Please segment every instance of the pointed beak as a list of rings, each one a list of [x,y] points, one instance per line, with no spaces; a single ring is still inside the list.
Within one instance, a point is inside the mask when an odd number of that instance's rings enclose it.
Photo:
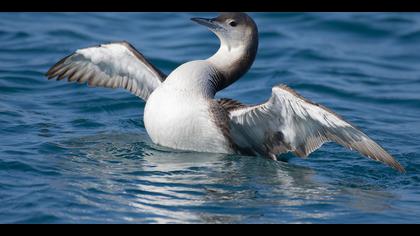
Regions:
[[[205,26],[212,30],[218,30],[223,28],[220,24],[213,19],[199,18],[191,18],[191,20],[197,23]]]

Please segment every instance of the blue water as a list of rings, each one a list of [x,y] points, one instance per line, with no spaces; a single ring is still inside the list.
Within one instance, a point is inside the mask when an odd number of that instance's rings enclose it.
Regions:
[[[260,30],[260,46],[256,61],[246,77],[221,92],[217,96],[234,98],[247,103],[263,103],[270,95],[272,85],[286,83],[306,97],[331,108],[359,127],[382,145],[406,167],[407,174],[401,174],[386,166],[364,158],[335,144],[326,144],[305,160],[289,155],[282,157],[289,162],[278,162],[260,158],[227,155],[177,152],[158,147],[148,138],[143,121],[144,102],[127,92],[47,80],[43,75],[50,66],[76,49],[110,41],[127,40],[166,73],[187,61],[206,58],[216,51],[219,42],[210,32],[188,20],[194,16],[208,17],[216,14],[195,13],[0,13],[0,223],[420,223],[420,14],[366,13],[251,13]]]

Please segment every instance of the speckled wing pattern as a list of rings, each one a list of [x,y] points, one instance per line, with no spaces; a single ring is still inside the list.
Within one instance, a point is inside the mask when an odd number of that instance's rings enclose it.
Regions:
[[[230,108],[230,126],[232,139],[241,149],[251,151],[255,154],[264,155],[274,158],[278,154],[287,152],[291,152],[300,157],[306,157],[312,152],[322,146],[325,142],[333,141],[352,150],[356,150],[364,156],[374,160],[383,162],[399,171],[404,172],[404,168],[385,150],[361,131],[325,107],[314,103],[306,99],[285,85],[280,85],[273,87],[271,98],[266,102],[262,104],[254,106],[239,106],[235,109]]]
[[[104,44],[99,46],[80,49],[68,56],[64,58],[50,68],[46,75],[49,79],[56,78],[60,80],[67,78],[69,82],[75,81],[79,83],[86,83],[90,86],[95,86],[113,88],[124,88],[142,99],[147,100],[150,94],[165,80],[166,76],[156,68],[139,52],[127,41]]]

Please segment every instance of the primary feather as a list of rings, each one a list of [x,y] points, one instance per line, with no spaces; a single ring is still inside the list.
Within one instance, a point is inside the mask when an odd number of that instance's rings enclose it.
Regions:
[[[76,81],[80,83],[86,83],[91,86],[96,86],[112,88],[122,88],[127,90],[146,101],[151,93],[165,80],[166,76],[156,68],[140,53],[131,45],[126,42],[114,42],[116,43],[105,44],[95,47],[80,49],[56,63],[47,73],[48,79],[57,78],[58,81],[68,77],[69,82]]]
[[[290,151],[301,157],[306,157],[311,153],[320,147],[326,142],[333,141],[345,147],[357,151],[363,155],[374,160],[383,162],[396,169],[403,172],[404,168],[387,152],[379,145],[358,129],[333,112],[323,106],[314,103],[306,99],[285,85],[278,85],[273,88],[271,98],[266,102],[260,105],[252,106],[236,105],[236,108],[231,108],[230,115],[231,134],[235,142],[241,149],[250,150],[255,154],[264,155],[274,158],[278,154]]]

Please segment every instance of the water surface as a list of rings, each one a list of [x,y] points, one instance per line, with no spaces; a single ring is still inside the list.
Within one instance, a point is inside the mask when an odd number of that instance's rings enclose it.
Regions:
[[[229,155],[177,152],[154,145],[147,136],[143,121],[144,102],[127,92],[47,80],[43,75],[52,64],[76,49],[112,41],[127,40],[166,73],[187,61],[207,58],[217,50],[218,39],[204,28],[193,23],[188,18],[214,16],[209,13],[0,13],[0,223],[419,223],[420,213],[420,14],[397,13],[251,13],[259,27],[260,45],[255,64],[246,76],[220,93],[217,97],[229,97],[248,103],[264,102],[270,95],[272,86],[284,82],[306,97],[331,108],[359,127],[382,145],[406,167],[407,173],[401,174],[386,166],[364,158],[335,144],[327,144],[304,160],[288,155],[281,156],[289,162],[277,162],[260,158]]]

